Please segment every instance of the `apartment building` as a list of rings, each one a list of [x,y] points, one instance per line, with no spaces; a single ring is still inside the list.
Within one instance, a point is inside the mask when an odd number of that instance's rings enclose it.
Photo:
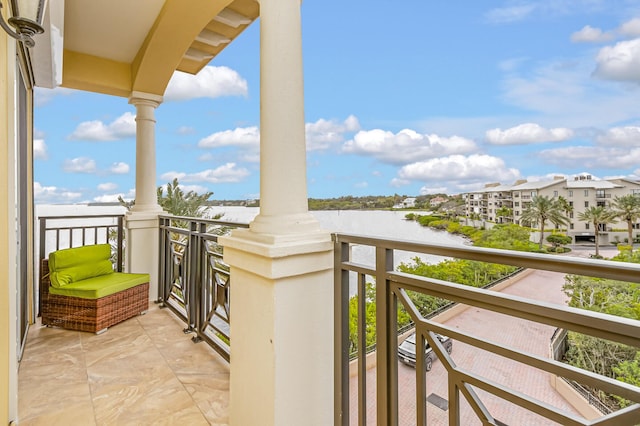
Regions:
[[[511,185],[505,185],[498,183],[489,183],[481,190],[463,194],[467,217],[474,218],[490,223],[510,223],[521,224],[521,216],[536,195],[554,198],[563,197],[571,208],[566,214],[570,221],[565,231],[576,242],[593,240],[595,236],[593,225],[578,219],[580,213],[593,206],[609,206],[615,197],[632,194],[640,196],[640,182],[624,179],[615,179],[605,180],[595,179],[590,175],[582,174],[569,179],[559,175],[550,180],[529,182],[525,180],[518,181]],[[627,236],[625,224],[614,223],[601,226],[600,233],[600,242],[604,243],[624,240]],[[633,228],[640,230],[640,221]],[[546,224],[549,229],[553,228],[553,224]]]

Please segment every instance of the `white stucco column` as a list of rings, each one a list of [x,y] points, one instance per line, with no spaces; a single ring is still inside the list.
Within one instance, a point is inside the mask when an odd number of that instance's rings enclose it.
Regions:
[[[158,280],[159,244],[159,237],[158,228],[159,224],[158,215],[163,212],[157,201],[156,164],[155,129],[155,110],[162,101],[162,97],[157,95],[138,92],[133,92],[129,100],[136,108],[136,201],[130,212],[125,216],[126,238],[126,259],[125,268],[127,272],[142,273],[150,273],[150,300],[156,300],[158,296],[157,286]]]
[[[321,230],[318,222],[308,211],[306,184],[306,159],[300,11],[300,0],[259,0],[261,33],[261,118],[260,213],[247,229],[236,229],[230,236],[219,239],[224,248],[224,258],[231,268],[231,338],[230,425],[333,425],[334,401],[333,370],[333,246],[329,232]]]
[[[260,150],[261,177],[260,182],[260,213],[251,225],[256,232],[273,233],[298,233],[318,230],[318,223],[308,212],[306,177],[306,156],[302,56],[300,8],[300,0],[273,1],[269,0],[260,0],[260,47],[261,51],[260,100],[261,109],[260,132],[261,141]]]

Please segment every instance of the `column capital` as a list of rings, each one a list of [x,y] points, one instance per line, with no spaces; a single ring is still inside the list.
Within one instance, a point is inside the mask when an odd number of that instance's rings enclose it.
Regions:
[[[142,104],[146,104],[154,107],[155,108],[159,106],[163,101],[163,96],[155,94],[148,93],[136,91],[133,91],[129,98],[129,104],[137,105]]]

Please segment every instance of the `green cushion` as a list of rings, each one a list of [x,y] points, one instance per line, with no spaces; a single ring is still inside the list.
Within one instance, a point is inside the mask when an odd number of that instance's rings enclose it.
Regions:
[[[53,272],[58,272],[63,269],[89,263],[95,263],[101,260],[109,260],[111,256],[111,246],[108,244],[99,244],[59,250],[49,254],[49,269]]]
[[[87,299],[97,299],[103,297],[149,282],[149,274],[122,273],[114,272],[109,274],[86,279],[78,282],[73,282],[61,287],[50,287],[48,291],[52,294],[77,297]]]
[[[110,260],[100,260],[100,261],[69,267],[56,272],[51,272],[50,279],[52,287],[60,287],[79,281],[103,275],[111,274],[114,272],[112,264]]]

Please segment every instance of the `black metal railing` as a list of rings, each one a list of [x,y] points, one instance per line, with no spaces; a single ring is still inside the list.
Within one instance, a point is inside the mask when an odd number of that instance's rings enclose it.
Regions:
[[[92,215],[88,216],[42,216],[38,218],[39,232],[38,254],[39,253],[37,272],[43,259],[47,258],[50,253],[57,250],[88,245],[109,243],[112,247],[112,261],[117,272],[122,272],[124,263],[124,215]],[[38,300],[38,314],[41,308],[39,299]]]
[[[375,410],[369,414],[378,425],[399,425],[399,391],[397,331],[397,313],[401,303],[416,325],[416,348],[425,348],[428,343],[446,371],[448,395],[448,424],[461,424],[461,394],[472,413],[484,424],[500,424],[491,414],[483,400],[485,395],[492,395],[538,416],[563,425],[588,425],[590,421],[478,374],[457,365],[436,336],[441,334],[481,352],[485,351],[509,360],[628,399],[634,404],[609,415],[597,424],[640,424],[640,388],[564,364],[548,357],[493,342],[468,332],[427,319],[420,315],[407,293],[413,291],[517,318],[566,329],[640,348],[640,322],[633,320],[532,300],[497,292],[394,271],[394,251],[405,251],[509,265],[542,270],[612,279],[640,283],[640,265],[617,262],[462,246],[435,245],[335,233],[335,337],[336,355],[335,424],[347,425],[356,418],[359,425],[367,424],[368,395],[367,388],[375,387]],[[359,298],[357,329],[358,347],[365,348],[366,327],[364,294],[367,279],[374,279],[376,288],[376,379],[367,381],[366,351],[358,351],[357,374],[357,388],[351,389],[349,381],[349,283],[354,279]],[[425,358],[417,356],[415,373],[415,424],[427,425],[427,403]],[[377,257],[372,265],[355,263],[350,258],[350,248],[353,244],[375,247]],[[357,395],[356,413],[352,416],[350,402],[350,391]]]
[[[230,319],[229,305],[231,280],[228,266],[222,260],[223,251],[218,242],[218,237],[227,234],[234,228],[247,228],[248,224],[225,221],[160,215],[159,220],[159,245],[160,249],[158,286],[159,302],[173,311],[186,323],[185,333],[195,333],[193,340],[197,342],[204,340],[229,362],[230,339],[231,340],[229,323]]]

